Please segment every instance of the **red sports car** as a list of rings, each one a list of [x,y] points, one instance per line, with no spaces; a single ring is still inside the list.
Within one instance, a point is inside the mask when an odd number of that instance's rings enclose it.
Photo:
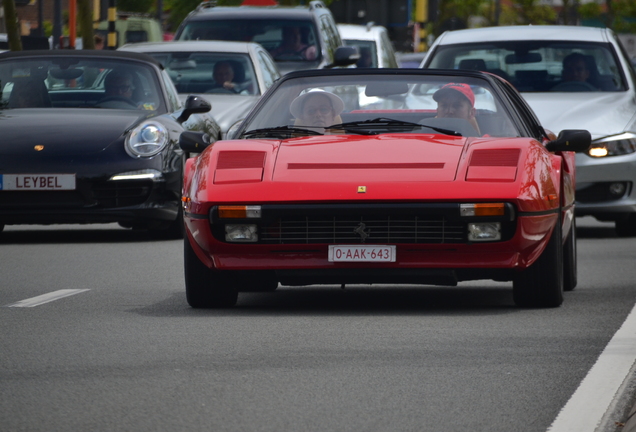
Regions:
[[[514,302],[521,307],[557,307],[563,302],[563,292],[576,287],[576,243],[574,218],[575,152],[588,149],[591,135],[585,130],[561,131],[558,137],[542,128],[535,115],[513,87],[501,78],[482,72],[452,70],[344,69],[327,71],[306,71],[287,74],[263,96],[243,123],[228,135],[234,139],[208,144],[205,134],[182,132],[181,145],[185,152],[201,153],[186,162],[183,199],[185,226],[185,276],[187,301],[194,308],[235,306],[240,291],[273,291],[280,285],[341,284],[428,284],[453,286],[462,281],[484,279],[512,282]]]

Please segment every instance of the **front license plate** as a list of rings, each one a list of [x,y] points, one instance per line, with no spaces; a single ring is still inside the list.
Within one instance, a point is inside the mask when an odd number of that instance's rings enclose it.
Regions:
[[[76,181],[75,174],[0,174],[0,190],[25,191],[58,190],[75,190],[76,186]]]
[[[378,245],[330,245],[328,252],[328,262],[396,262],[396,246]]]

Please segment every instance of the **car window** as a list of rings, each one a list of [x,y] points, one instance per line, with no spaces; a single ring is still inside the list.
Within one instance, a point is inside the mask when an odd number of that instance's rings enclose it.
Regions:
[[[382,47],[380,51],[383,58],[383,62],[386,66],[385,67],[393,68],[397,68],[398,66],[396,58],[394,49],[389,38],[386,33],[382,32],[381,35],[380,43]]]
[[[263,93],[272,86],[275,81],[281,76],[276,66],[272,61],[270,56],[261,51],[258,50],[257,59],[261,67],[261,70],[263,74],[263,79],[265,88],[261,89],[261,93]]]
[[[624,75],[613,46],[607,43],[568,42],[551,41],[516,41],[512,42],[496,42],[440,46],[436,50],[427,68],[460,69],[471,69],[487,71],[501,76],[511,82],[520,92],[581,92],[598,91],[603,92],[624,91],[626,87]]]
[[[181,108],[181,103],[175,86],[173,82],[166,71],[164,70],[161,75],[165,85],[169,102],[172,106],[170,111],[175,111]]]
[[[47,57],[41,56],[36,59],[12,59],[0,62],[0,83],[1,91],[0,108],[23,108],[35,107],[58,108],[99,108],[138,109],[164,112],[166,108],[156,70],[149,65],[138,62],[99,58],[77,57]]]
[[[271,53],[273,58],[277,61],[283,60],[294,61],[317,61],[320,57],[320,49],[315,49],[316,56],[304,55],[306,50],[300,51],[300,48],[294,52],[283,51],[286,29],[290,28],[299,29],[300,43],[305,47],[317,47],[318,41],[315,26],[311,20],[286,20],[264,19],[226,19],[222,20],[200,20],[187,22],[178,40],[214,40],[237,41],[252,41],[260,44]]]
[[[254,70],[250,57],[246,54],[202,52],[189,52],[180,51],[174,52],[148,53],[163,64],[168,74],[172,80],[178,92],[182,94],[203,93],[215,93],[253,95],[258,93]],[[215,80],[215,68],[228,67],[232,70],[232,79],[233,87],[227,88]]]
[[[370,67],[375,68],[379,67],[378,62],[378,50],[375,41],[367,40],[362,40],[346,39],[342,42],[349,46],[355,46],[359,48],[360,58],[356,64],[357,67]]]
[[[333,119],[334,123],[367,121],[380,118],[419,124],[439,125],[443,128],[456,128],[466,136],[522,136],[523,132],[519,130],[486,80],[469,77],[462,77],[460,82],[470,87],[474,96],[474,100],[480,131],[465,128],[466,119],[437,118],[437,103],[434,96],[438,90],[451,82],[449,77],[439,76],[405,75],[373,75],[357,76],[341,76],[309,77],[286,80],[257,108],[257,112],[246,122],[245,131],[267,128],[307,126],[299,115],[298,109],[305,109],[298,106],[299,96],[311,93],[322,97],[327,92],[336,96],[342,105],[337,117]],[[406,127],[397,132],[412,133],[434,133],[432,129]]]

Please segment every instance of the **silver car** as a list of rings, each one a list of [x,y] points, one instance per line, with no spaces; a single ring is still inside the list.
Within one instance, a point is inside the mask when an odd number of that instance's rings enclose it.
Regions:
[[[580,216],[591,215],[602,221],[615,221],[617,234],[621,236],[636,236],[636,95],[636,76],[629,59],[616,34],[609,29],[571,26],[510,26],[452,31],[445,32],[435,41],[422,64],[423,68],[460,69],[477,69],[499,75],[512,83],[529,103],[545,127],[555,133],[562,129],[588,129],[594,140],[588,152],[577,154],[576,214]]]
[[[357,63],[357,67],[390,68],[396,68],[399,66],[394,49],[385,27],[373,25],[371,23],[365,26],[350,24],[337,24],[338,30],[344,43],[349,46],[357,46],[361,56]]]
[[[198,94],[206,98],[212,105],[211,113],[221,128],[221,135],[217,139],[225,139],[229,130],[242,121],[260,97],[280,76],[279,69],[269,54],[260,44],[250,42],[202,41],[171,41],[173,42],[140,43],[123,45],[119,50],[145,53],[151,55],[163,64],[177,89],[181,99],[185,100],[189,94]],[[223,69],[231,69],[231,78],[228,80],[219,76]],[[215,81],[215,69],[217,72]]]

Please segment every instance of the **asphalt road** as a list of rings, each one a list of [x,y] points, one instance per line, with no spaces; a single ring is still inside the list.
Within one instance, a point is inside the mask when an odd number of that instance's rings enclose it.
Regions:
[[[274,293],[242,293],[234,310],[193,310],[185,302],[181,241],[160,241],[110,225],[41,227],[9,226],[0,235],[0,431],[385,431],[547,431],[636,304],[636,239],[616,239],[612,226],[579,218],[579,287],[566,295],[562,308],[524,311],[513,306],[510,283],[475,282],[453,287],[407,286],[281,287]],[[19,302],[62,290],[64,297],[31,307],[19,307]]]

